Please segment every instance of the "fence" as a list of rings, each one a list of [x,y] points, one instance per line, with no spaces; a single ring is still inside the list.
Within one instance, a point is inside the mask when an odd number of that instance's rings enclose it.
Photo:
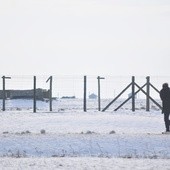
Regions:
[[[137,109],[147,109],[149,112],[148,105],[156,109],[161,109],[159,106],[161,101],[160,101],[158,92],[162,87],[163,82],[170,82],[170,77],[165,77],[151,76],[150,79],[151,85],[153,85],[158,91],[151,87],[148,95],[148,86],[141,88],[147,81],[146,76],[141,76],[135,77],[135,83],[137,84],[127,89],[120,95],[120,94],[132,81],[132,76],[81,76],[77,75],[73,76],[67,75],[56,75],[32,76],[2,75],[2,82],[0,85],[0,102],[2,111],[9,110],[29,110],[34,112],[39,111],[53,111],[57,112],[64,111],[80,111],[99,110],[106,111],[104,110],[112,111],[117,109],[125,100],[126,102],[120,107],[123,109],[130,109],[135,112],[135,108]],[[115,102],[111,102],[118,96]],[[138,90],[138,93],[135,92]],[[143,101],[143,104],[140,102]],[[108,104],[110,104],[108,108]],[[147,94],[143,93],[146,92]],[[148,102],[149,104],[145,103]]]

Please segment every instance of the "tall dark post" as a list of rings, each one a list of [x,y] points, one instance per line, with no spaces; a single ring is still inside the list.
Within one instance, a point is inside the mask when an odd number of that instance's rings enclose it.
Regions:
[[[34,76],[34,80],[33,84],[34,88],[33,95],[33,111],[35,114],[36,110],[36,76]]]
[[[88,111],[87,110],[86,105],[86,96],[87,88],[86,90],[87,87],[87,83],[86,85],[87,81],[87,77],[85,75],[84,77],[84,112]]]
[[[52,77],[51,75],[50,82],[50,111],[52,111]]]
[[[52,110],[52,76],[50,76],[46,82],[48,82],[50,79],[50,84],[49,97],[49,107],[51,112]]]
[[[98,111],[102,110],[101,109],[101,105],[100,92],[100,79],[104,79],[104,77],[97,76],[99,77],[97,77],[98,81]]]
[[[135,109],[135,78],[136,77],[132,76],[132,95],[131,93],[132,97],[132,110],[134,113]]]
[[[3,109],[1,110],[5,111],[5,101],[6,97],[5,92],[5,76],[2,77],[3,81]]]
[[[147,92],[146,99],[146,111],[150,111],[150,98],[149,100],[150,92],[150,78],[148,75],[146,78],[147,82],[146,83],[146,94]]]
[[[6,77],[4,76],[2,77],[3,81],[3,106],[2,110],[5,111],[5,101],[6,97],[5,88],[5,79],[11,79],[11,77]]]

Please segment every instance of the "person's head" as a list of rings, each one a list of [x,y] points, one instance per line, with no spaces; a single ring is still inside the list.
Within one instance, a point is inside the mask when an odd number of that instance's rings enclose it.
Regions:
[[[168,88],[169,87],[168,83],[165,83],[161,86],[164,88]]]

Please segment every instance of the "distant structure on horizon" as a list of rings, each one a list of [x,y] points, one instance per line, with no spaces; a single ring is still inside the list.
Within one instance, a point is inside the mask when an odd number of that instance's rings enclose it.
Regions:
[[[129,93],[128,96],[128,98],[132,96],[132,93]],[[137,95],[135,95],[135,99],[137,99]]]
[[[34,94],[34,90],[30,89],[32,90],[5,90],[5,95],[6,99],[32,99]],[[37,90],[36,88],[36,99],[39,100],[44,100],[44,98],[49,98],[49,90],[45,90],[45,89],[38,88]],[[4,91],[0,90],[0,99],[3,99],[3,92]]]
[[[93,93],[89,95],[89,99],[97,99],[98,96],[95,94]]]
[[[73,96],[62,96],[61,99],[75,99],[77,97]]]

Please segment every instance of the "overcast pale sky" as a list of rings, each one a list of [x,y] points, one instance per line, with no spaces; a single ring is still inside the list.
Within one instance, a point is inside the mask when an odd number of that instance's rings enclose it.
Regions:
[[[50,74],[83,75],[139,75],[145,76],[150,75],[170,75],[170,0],[0,0],[0,74],[29,74],[34,75],[39,74],[46,75]]]

